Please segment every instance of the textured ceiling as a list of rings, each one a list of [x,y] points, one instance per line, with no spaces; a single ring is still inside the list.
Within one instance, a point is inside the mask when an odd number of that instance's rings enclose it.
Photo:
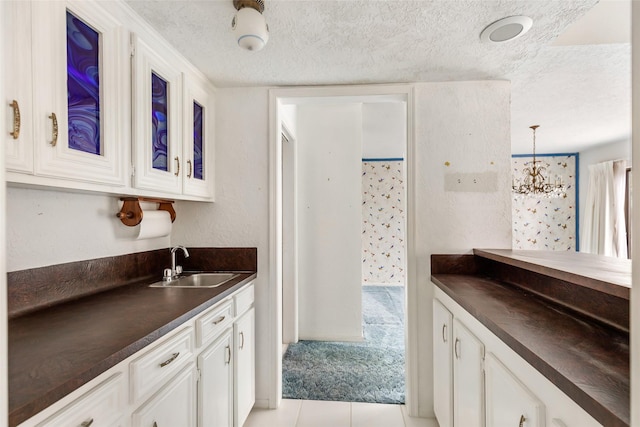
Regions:
[[[347,0],[335,1],[267,0],[264,14],[270,28],[270,41],[260,52],[248,52],[237,47],[230,28],[235,11],[231,0],[141,0],[129,0],[129,4],[211,79],[216,86],[329,85],[491,79],[507,79],[512,81],[512,144],[514,152],[528,152],[531,140],[529,124],[541,124],[538,141],[538,152],[576,151],[590,145],[628,137],[630,131],[630,43],[581,46],[551,46],[555,39],[572,23],[579,20],[598,0],[531,0],[527,1],[491,0],[464,1],[458,0]],[[480,42],[479,35],[483,28],[502,17],[521,14],[531,16],[534,26],[525,36],[503,44],[487,44]]]

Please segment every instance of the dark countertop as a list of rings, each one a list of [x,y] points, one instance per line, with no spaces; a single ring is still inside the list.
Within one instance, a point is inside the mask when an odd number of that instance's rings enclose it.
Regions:
[[[147,279],[99,292],[9,319],[8,334],[9,426],[15,426],[26,420],[128,357],[147,346],[255,279],[257,275],[254,271],[245,271],[236,278],[216,288],[151,288],[147,286],[155,280]],[[198,255],[198,249],[190,249],[194,254]],[[115,261],[109,260],[110,266]]]
[[[467,274],[432,274],[432,281],[449,296],[471,314],[599,422],[607,427],[630,426],[630,397],[629,339],[628,335],[565,309],[552,302],[512,285],[490,278]]]

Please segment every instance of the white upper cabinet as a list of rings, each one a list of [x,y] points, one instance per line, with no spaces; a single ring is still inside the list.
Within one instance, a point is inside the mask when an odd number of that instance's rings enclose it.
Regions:
[[[114,194],[194,200],[213,201],[214,189],[214,89],[203,75],[198,71],[123,2],[79,1],[22,1],[1,1],[4,20],[0,29],[5,55],[2,65],[5,77],[4,118],[8,131],[5,135],[7,182],[94,191]]]
[[[5,158],[7,170],[33,173],[33,130],[32,121],[33,113],[32,109],[31,58],[30,52],[31,48],[31,2],[5,1],[0,4],[4,9],[4,22],[2,22],[2,39],[4,43],[4,57],[2,65],[4,69],[5,83],[4,87],[6,112],[4,119],[9,133],[5,135]]]
[[[125,186],[127,166],[123,158],[129,144],[125,112],[119,105],[126,96],[128,74],[125,67],[127,58],[127,38],[120,24],[101,8],[100,3],[78,2],[33,2],[32,6],[33,114],[35,161],[35,175],[120,186]]]
[[[134,52],[133,65],[134,156],[134,186],[139,189],[156,190],[168,193],[180,194],[182,190],[182,176],[184,165],[181,148],[182,128],[182,76],[175,60],[165,52],[161,55],[159,51],[153,49],[149,43],[140,37],[133,35]]]
[[[141,37],[134,36],[133,83],[134,141],[134,188],[213,199],[213,89],[205,79],[187,69],[178,67],[182,63],[159,45],[155,47]]]
[[[208,82],[195,74],[186,72],[183,76],[184,101],[183,142],[183,158],[185,162],[186,168],[183,172],[183,192],[188,195],[209,198],[213,198],[214,178],[213,167],[214,111],[213,89]]]

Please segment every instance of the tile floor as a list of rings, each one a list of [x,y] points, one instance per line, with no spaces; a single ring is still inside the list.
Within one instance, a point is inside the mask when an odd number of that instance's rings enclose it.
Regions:
[[[409,417],[404,405],[396,405],[323,401],[299,400],[283,399],[281,406],[276,410],[254,408],[243,427],[438,427],[436,420]]]

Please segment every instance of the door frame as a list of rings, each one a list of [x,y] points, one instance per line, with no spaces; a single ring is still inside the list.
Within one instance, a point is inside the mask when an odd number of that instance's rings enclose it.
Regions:
[[[282,397],[282,293],[283,287],[282,242],[282,143],[281,139],[282,123],[279,106],[293,103],[316,102],[331,98],[344,98],[345,102],[360,98],[370,100],[378,98],[403,100],[407,106],[406,177],[407,214],[406,221],[406,275],[405,350],[406,404],[409,415],[418,416],[419,405],[418,386],[418,293],[416,275],[416,254],[414,237],[416,228],[415,207],[415,122],[414,117],[415,107],[414,86],[406,83],[396,85],[377,85],[275,88],[269,90],[269,247],[270,283],[268,308],[270,325],[269,350],[270,365],[268,407],[274,409],[279,407]]]

